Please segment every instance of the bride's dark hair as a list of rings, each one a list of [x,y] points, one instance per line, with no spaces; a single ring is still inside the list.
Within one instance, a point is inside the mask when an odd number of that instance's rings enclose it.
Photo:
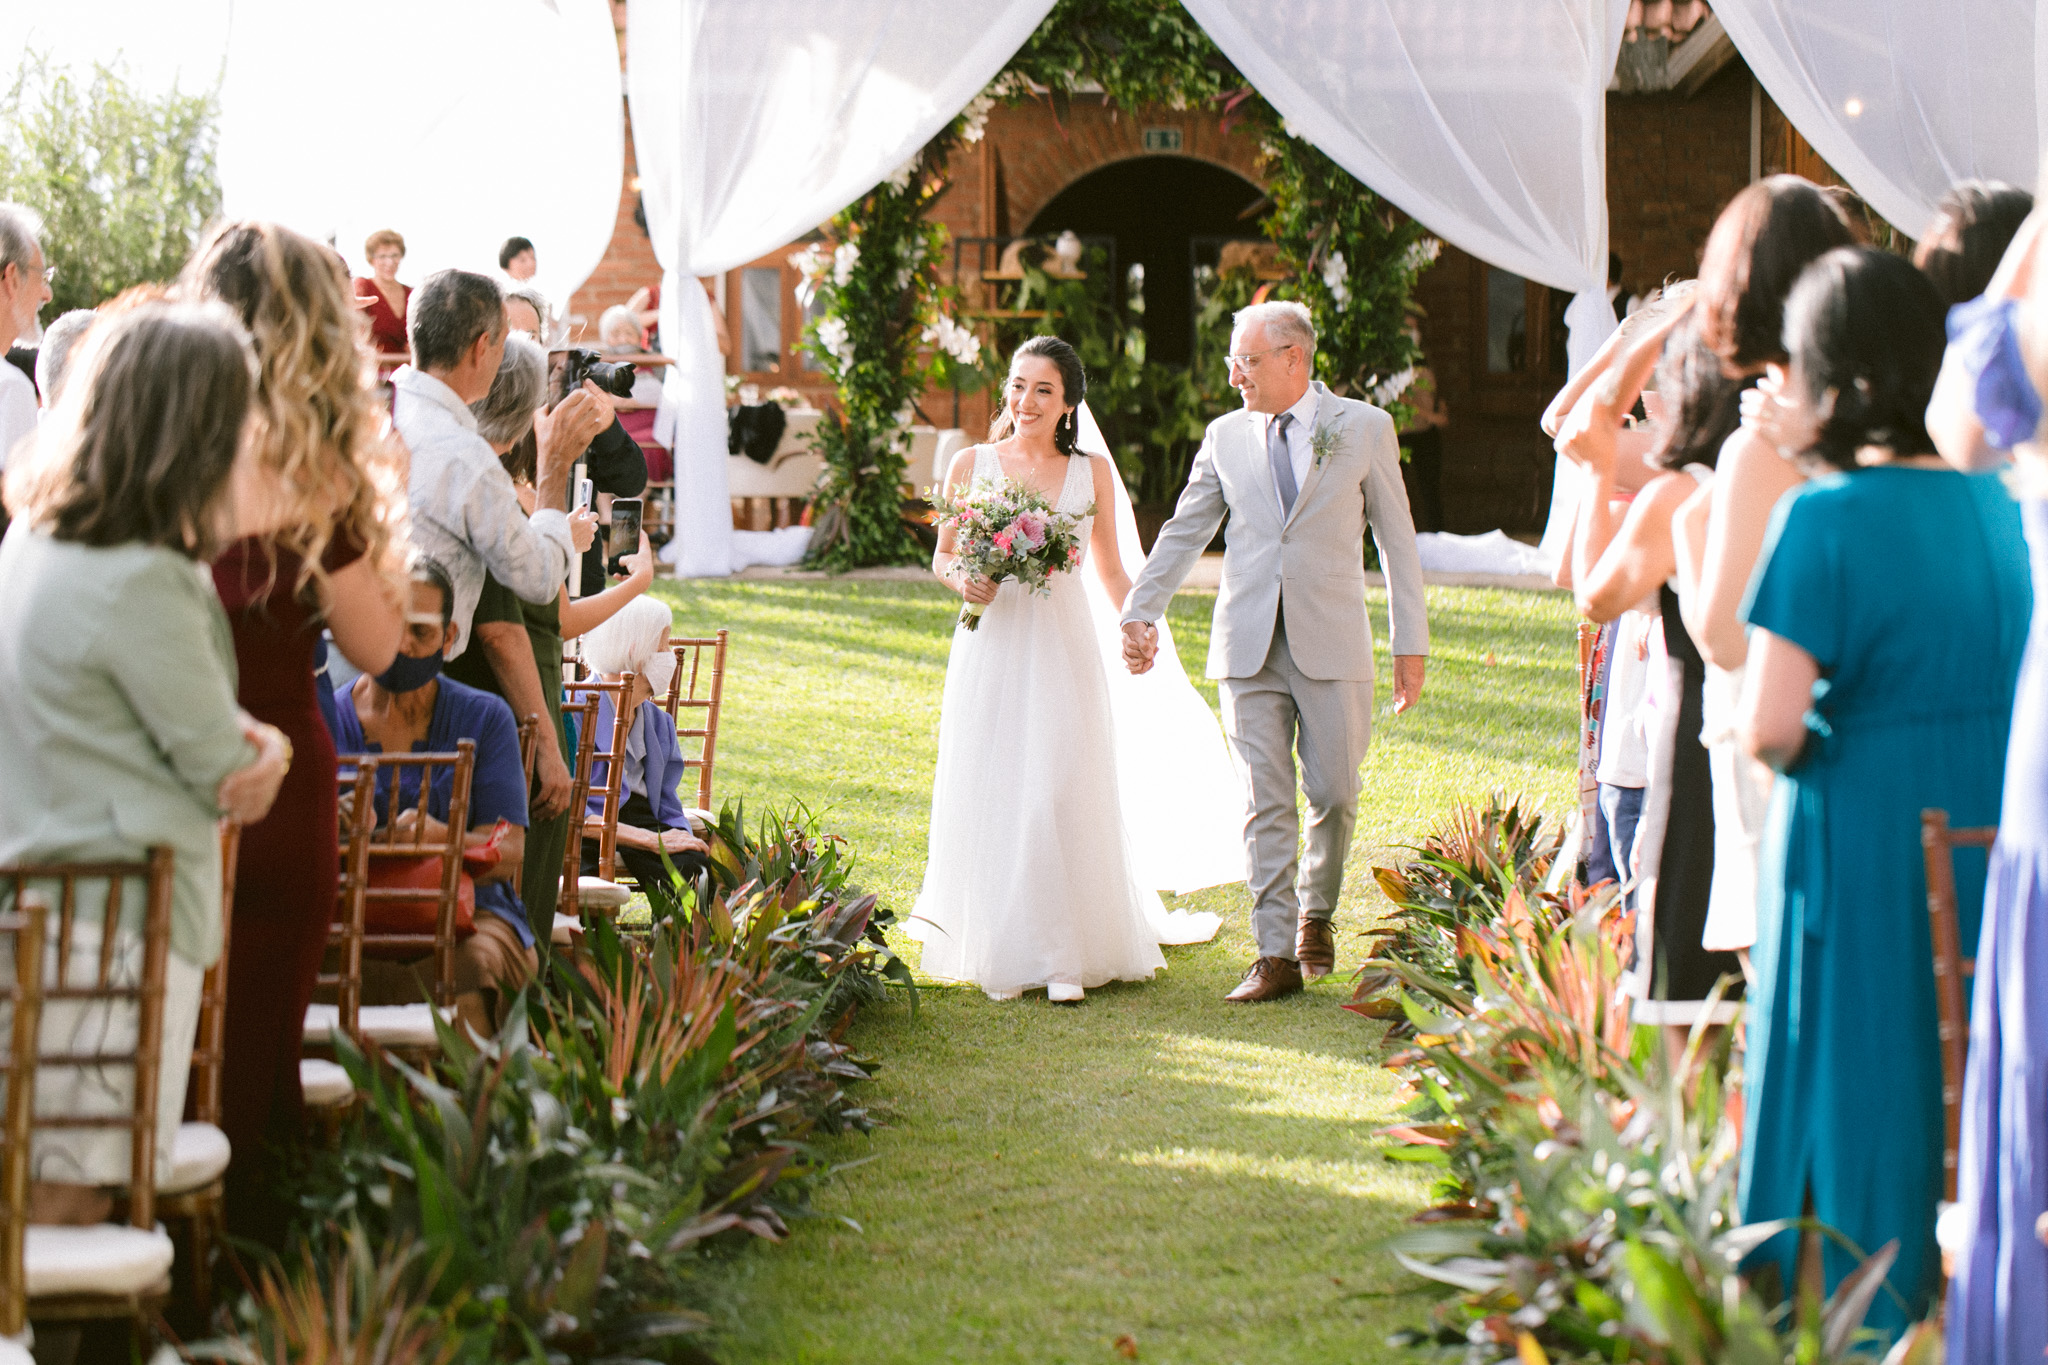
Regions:
[[[1055,424],[1053,444],[1060,453],[1072,457],[1078,450],[1078,407],[1085,397],[1086,383],[1085,372],[1077,352],[1072,346],[1056,336],[1040,335],[1026,340],[1013,354],[1011,367],[1013,372],[1018,359],[1027,356],[1037,356],[1052,362],[1060,371],[1064,404],[1071,404],[1074,410],[1063,415]],[[995,442],[1010,435],[1013,424],[1006,400],[991,425],[989,439]]]

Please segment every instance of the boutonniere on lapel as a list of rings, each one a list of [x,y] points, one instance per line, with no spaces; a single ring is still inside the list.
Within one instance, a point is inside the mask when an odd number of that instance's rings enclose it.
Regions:
[[[1313,466],[1319,468],[1326,458],[1334,453],[1336,449],[1338,434],[1334,425],[1325,425],[1313,431],[1310,442],[1313,459]]]

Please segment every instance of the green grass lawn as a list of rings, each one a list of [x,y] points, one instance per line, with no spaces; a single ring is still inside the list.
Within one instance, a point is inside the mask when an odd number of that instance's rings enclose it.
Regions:
[[[817,1192],[818,1220],[799,1225],[787,1246],[742,1253],[707,1270],[707,1293],[726,1316],[712,1350],[724,1362],[1118,1361],[1117,1339],[1134,1338],[1140,1360],[1157,1362],[1354,1361],[1396,1358],[1385,1334],[1422,1317],[1429,1296],[1373,1245],[1421,1204],[1424,1181],[1383,1157],[1373,1129],[1392,1120],[1395,1085],[1379,1064],[1378,1028],[1338,1009],[1359,956],[1356,935],[1383,906],[1369,868],[1419,836],[1445,807],[1497,788],[1528,791],[1561,810],[1571,788],[1573,640],[1569,600],[1561,595],[1442,588],[1429,591],[1434,647],[1423,705],[1393,718],[1384,686],[1339,922],[1339,974],[1284,1003],[1247,1009],[1220,1001],[1252,956],[1244,888],[1212,889],[1176,903],[1221,912],[1224,930],[1212,944],[1170,949],[1165,979],[1092,991],[1081,1008],[1050,1007],[1041,996],[997,1006],[972,989],[928,990],[915,1020],[901,1004],[862,1015],[853,1040],[882,1066],[868,1097],[886,1122],[875,1134],[835,1141],[829,1155],[852,1166]],[[718,800],[805,801],[860,854],[863,884],[906,913],[921,879],[940,697],[955,600],[931,584],[803,581],[664,585],[681,629],[734,631],[717,772]],[[1212,597],[1182,593],[1171,616],[1183,660],[1196,675],[1206,654]]]

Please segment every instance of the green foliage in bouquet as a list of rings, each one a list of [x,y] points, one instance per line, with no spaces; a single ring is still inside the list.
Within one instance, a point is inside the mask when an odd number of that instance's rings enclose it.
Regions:
[[[96,65],[88,83],[32,52],[23,58],[12,84],[0,98],[0,198],[21,202],[43,215],[42,249],[57,272],[45,320],[69,309],[92,307],[134,284],[171,280],[183,266],[205,224],[220,212],[221,194],[215,164],[219,102],[215,93],[153,95],[133,86],[122,69]]]

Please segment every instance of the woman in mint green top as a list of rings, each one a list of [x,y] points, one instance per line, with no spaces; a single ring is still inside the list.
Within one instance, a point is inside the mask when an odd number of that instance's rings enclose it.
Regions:
[[[2008,726],[2032,599],[2019,511],[1995,476],[1957,474],[1935,458],[1922,421],[1944,346],[1942,311],[1932,285],[1899,256],[1844,247],[1809,265],[1786,303],[1786,339],[1793,368],[1751,419],[1818,473],[1777,505],[1743,614],[1753,630],[1738,730],[1757,756],[1779,770],[1761,851],[1740,1197],[1745,1222],[1798,1218],[1810,1198],[1813,1215],[1871,1253],[1896,1240],[1899,1255],[1867,1321],[1892,1337],[1926,1313],[1941,1270],[1932,1232],[1943,1180],[1944,1126],[1932,959],[1919,829],[1922,808],[1943,807],[1959,827],[1997,822]],[[1964,952],[1975,945],[1985,872],[1982,854],[1957,861]],[[1796,1237],[1785,1233],[1759,1251],[1793,1284]],[[1855,1263],[1832,1243],[1822,1259],[1829,1293]]]
[[[247,345],[230,317],[213,306],[151,304],[99,321],[87,336],[61,406],[47,418],[36,453],[19,453],[5,485],[14,520],[0,548],[0,817],[0,864],[102,859],[140,861],[153,845],[173,850],[174,880],[159,1108],[159,1170],[167,1169],[168,1141],[181,1119],[201,974],[222,951],[221,874],[216,826],[224,816],[249,824],[267,813],[290,757],[283,735],[238,711],[230,629],[202,561],[233,532],[230,479],[242,438],[252,383]],[[35,1179],[54,1184],[121,1184],[127,1177],[126,1139],[111,1133],[54,1133],[37,1145]],[[45,1041],[92,1026],[75,1007],[54,1003],[45,1010]],[[120,1089],[109,1076],[79,1089]]]

